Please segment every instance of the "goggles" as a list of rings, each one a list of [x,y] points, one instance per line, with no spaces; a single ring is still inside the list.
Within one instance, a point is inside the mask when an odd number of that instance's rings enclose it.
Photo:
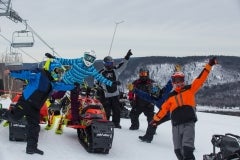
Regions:
[[[174,77],[173,79],[172,77],[172,82],[175,83],[183,83],[184,81],[184,77]]]
[[[113,66],[113,62],[104,62],[104,66]]]
[[[92,63],[95,61],[96,57],[92,56],[88,54],[85,54],[84,57],[85,60]]]
[[[148,76],[148,72],[140,72],[139,75],[140,77],[144,77]]]
[[[65,70],[62,68],[55,68],[54,71],[55,73],[60,74],[64,73]]]

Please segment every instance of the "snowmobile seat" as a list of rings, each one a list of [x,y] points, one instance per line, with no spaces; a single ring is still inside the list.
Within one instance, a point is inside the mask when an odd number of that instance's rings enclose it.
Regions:
[[[82,111],[80,115],[80,118],[83,119],[104,119],[105,115],[104,117],[104,113],[102,109],[103,109],[102,106],[98,105],[90,105],[86,107],[85,107]]]
[[[103,109],[102,106],[98,105],[88,105],[88,106],[83,108],[81,112],[83,114],[89,109],[97,109],[102,110]]]

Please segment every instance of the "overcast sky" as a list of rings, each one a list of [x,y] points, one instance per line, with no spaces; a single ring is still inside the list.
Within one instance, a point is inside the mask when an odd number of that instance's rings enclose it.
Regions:
[[[39,34],[41,38],[62,57],[67,58],[72,58],[81,57],[84,50],[89,49],[95,50],[97,55],[97,59],[101,59],[108,56],[116,22],[125,21],[118,25],[110,54],[114,58],[119,58],[124,57],[128,49],[132,49],[134,57],[153,56],[176,56],[178,57],[196,55],[207,55],[211,54],[240,56],[240,0],[40,0],[36,1],[30,0],[12,0],[12,7],[22,18],[27,20],[28,24]],[[5,17],[0,17],[0,26],[1,30],[0,34],[11,40],[13,31],[25,29],[24,24],[14,22]],[[45,52],[51,52],[51,50],[35,36],[35,45],[31,48],[21,48],[40,62],[43,58]],[[8,50],[10,45],[7,41],[0,37],[0,54],[4,54]],[[28,61],[24,53],[24,61]]]

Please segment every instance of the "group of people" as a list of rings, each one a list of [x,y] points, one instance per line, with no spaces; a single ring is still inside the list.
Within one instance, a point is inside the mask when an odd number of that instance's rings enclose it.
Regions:
[[[40,109],[44,102],[50,96],[54,99],[62,97],[66,91],[70,90],[72,120],[72,124],[79,124],[79,104],[78,97],[81,87],[80,87],[86,77],[91,76],[95,78],[95,84],[101,88],[104,94],[101,99],[108,121],[112,115],[112,121],[116,128],[121,128],[120,121],[120,109],[121,105],[119,101],[119,84],[120,86],[119,76],[125,69],[132,54],[131,48],[127,53],[122,62],[115,64],[114,59],[110,56],[106,56],[103,60],[104,68],[98,72],[93,65],[96,59],[96,54],[92,50],[84,52],[84,57],[73,59],[58,58],[48,53],[44,54],[49,58],[43,67],[36,70],[5,71],[5,74],[17,79],[27,80],[27,84],[20,99],[14,108],[10,110],[0,109],[0,119],[5,119],[11,121],[16,121],[25,115],[28,123],[27,143],[26,154],[33,154],[35,153],[43,155],[44,152],[38,149],[38,139],[40,128],[39,124],[40,116],[39,118]],[[197,121],[195,95],[206,80],[213,65],[217,64],[216,57],[210,59],[198,77],[189,85],[185,84],[185,77],[183,72],[177,68],[170,78],[165,87],[161,88],[155,85],[155,81],[150,78],[148,69],[142,67],[139,71],[139,78],[127,86],[129,90],[128,96],[132,107],[130,114],[131,123],[130,130],[135,130],[139,129],[139,117],[142,112],[147,117],[148,127],[144,136],[139,136],[140,141],[151,143],[158,125],[166,121],[171,120],[172,124],[172,129],[174,148],[175,154],[179,160],[195,160],[194,154],[195,122]],[[71,65],[70,69],[66,71],[63,65]],[[156,105],[159,109],[158,113],[153,112]]]
[[[126,67],[126,64],[132,54],[131,50],[128,51],[122,63],[117,68],[113,67],[113,59],[111,62],[104,59],[104,70],[101,74],[93,65],[96,59],[95,51],[92,50],[84,52],[83,58],[69,59],[58,58],[48,53],[44,55],[49,58],[45,63],[43,68],[38,68],[34,70],[5,70],[5,74],[13,78],[22,80],[27,82],[22,94],[14,108],[9,109],[11,110],[0,108],[0,119],[4,119],[12,122],[16,122],[24,116],[25,116],[28,124],[27,131],[27,139],[26,154],[39,154],[43,156],[44,152],[38,148],[38,140],[40,129],[40,110],[47,98],[51,97],[52,99],[62,97],[67,90],[71,91],[70,97],[71,103],[71,110],[72,118],[71,123],[75,124],[79,124],[79,103],[78,98],[80,90],[80,85],[84,84],[84,79],[89,76],[92,76],[104,89],[106,99],[106,103],[110,102],[111,103],[116,103],[116,98],[119,94],[117,87],[119,86],[118,76],[122,71],[121,67]],[[111,110],[113,111],[113,122],[116,128],[121,128],[120,123],[120,114],[119,109],[121,105],[112,107],[103,105],[105,106],[108,119],[110,118]],[[66,71],[63,65],[71,65],[70,69]],[[109,92],[111,96],[107,96]],[[112,58],[108,56],[107,59]]]

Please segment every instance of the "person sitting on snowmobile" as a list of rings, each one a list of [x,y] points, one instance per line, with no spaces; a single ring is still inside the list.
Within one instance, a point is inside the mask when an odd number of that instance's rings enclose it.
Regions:
[[[53,90],[70,90],[75,87],[72,85],[67,85],[63,83],[58,82],[61,77],[61,75],[64,70],[61,64],[56,60],[49,59],[46,62],[43,69],[39,68],[35,70],[15,70],[13,71],[5,70],[5,74],[7,74],[11,77],[18,79],[25,80],[28,82],[23,91],[22,95],[19,99],[15,106],[11,110],[1,109],[0,112],[0,119],[4,119],[11,122],[15,122],[20,119],[25,115],[28,124],[27,131],[27,141],[26,154],[32,154],[36,153],[42,155],[45,153],[42,150],[38,149],[38,140],[40,129],[40,110],[43,105]]]
[[[174,149],[176,156],[179,160],[195,160],[195,157],[193,153],[195,148],[194,144],[195,136],[195,122],[197,121],[196,112],[196,108],[195,95],[202,86],[206,80],[211,70],[213,65],[217,64],[216,56],[208,60],[209,61],[204,68],[198,77],[193,80],[192,84],[186,86],[184,80],[185,76],[183,72],[175,72],[172,76],[173,87],[174,89],[170,94],[166,101],[163,104],[161,109],[154,115],[153,119],[150,123],[150,125],[156,126],[158,122],[164,118],[169,111],[171,115],[172,129]]]
[[[85,78],[89,76],[93,76],[96,80],[108,86],[115,86],[118,84],[115,82],[113,82],[107,79],[100,74],[98,72],[93,65],[96,59],[96,56],[95,51],[91,50],[87,51],[85,51],[83,57],[81,58],[70,59],[58,58],[48,53],[45,54],[46,57],[55,59],[59,61],[62,65],[70,65],[71,67],[63,76],[61,81],[65,83],[66,84],[75,85],[75,89],[71,90],[70,96],[71,104],[71,110],[72,118],[71,123],[74,124],[79,124],[79,108],[80,102],[79,104],[78,98],[80,90],[80,86],[84,83]],[[61,92],[57,92],[52,95],[53,100],[58,99],[63,97],[65,93],[64,91],[59,91]]]

